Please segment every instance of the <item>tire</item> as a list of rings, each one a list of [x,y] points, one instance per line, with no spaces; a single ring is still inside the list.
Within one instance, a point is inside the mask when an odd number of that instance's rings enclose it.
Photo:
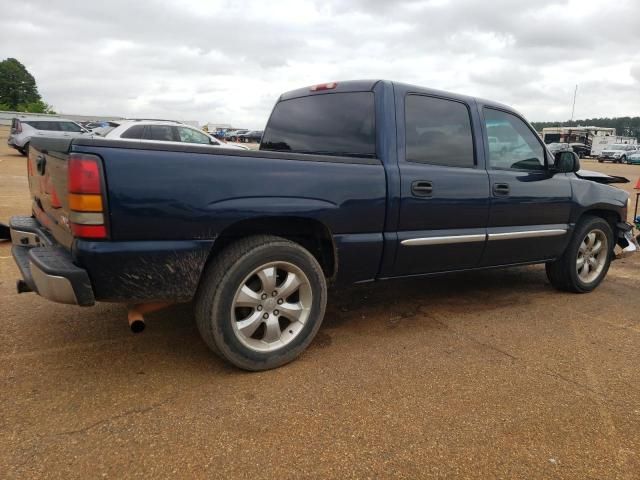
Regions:
[[[586,293],[594,290],[604,279],[610,266],[614,244],[614,238],[612,230],[608,222],[600,217],[590,216],[585,216],[578,224],[573,236],[561,257],[554,261],[546,263],[546,271],[548,279],[556,289],[578,293]],[[591,244],[589,234],[595,234],[595,241]],[[597,254],[596,250],[598,241],[602,242]],[[584,267],[580,269],[579,262],[581,257]],[[588,251],[586,255],[582,250]],[[586,275],[584,268],[587,268]]]
[[[599,158],[598,161],[598,163],[603,163],[604,161],[604,160]]]
[[[21,150],[20,152],[25,156],[28,157],[29,155],[30,144],[28,141]]]
[[[628,157],[625,156],[621,157],[620,162],[621,163],[625,163],[625,164],[629,162],[627,162],[627,158]]]
[[[323,320],[327,298],[326,280],[322,269],[315,257],[300,245],[280,237],[263,235],[241,239],[225,248],[214,262],[205,269],[195,299],[195,313],[197,326],[203,339],[209,348],[228,362],[242,369],[253,371],[261,371],[278,367],[290,362],[300,355],[313,340]],[[299,287],[286,293],[287,282],[295,277],[301,282]],[[296,313],[300,321],[296,321],[294,315],[288,316],[285,311]],[[238,306],[240,302],[250,306]],[[273,275],[264,275],[272,270]]]

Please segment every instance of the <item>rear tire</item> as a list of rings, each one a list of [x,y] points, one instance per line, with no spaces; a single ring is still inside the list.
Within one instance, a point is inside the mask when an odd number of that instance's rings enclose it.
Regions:
[[[585,216],[579,223],[563,255],[555,261],[546,263],[546,273],[551,284],[557,289],[577,293],[586,293],[595,289],[605,277],[609,269],[614,245],[613,232],[608,222],[600,217],[590,216]]]
[[[315,257],[300,245],[280,237],[261,235],[242,239],[225,248],[205,270],[195,300],[197,325],[203,339],[210,349],[233,365],[246,370],[255,371],[267,370],[281,366],[293,360],[304,351],[314,338],[323,320],[327,297],[326,280],[322,269]]]
[[[20,151],[23,155],[28,157],[29,155],[30,144],[28,141]]]

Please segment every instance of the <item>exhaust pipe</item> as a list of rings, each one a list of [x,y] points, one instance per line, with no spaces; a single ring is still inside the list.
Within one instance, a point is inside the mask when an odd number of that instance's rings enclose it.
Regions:
[[[128,321],[130,328],[133,333],[141,333],[145,328],[145,322],[144,315],[150,313],[163,309],[173,304],[168,302],[151,302],[153,303],[137,304],[128,308]]]
[[[33,290],[24,280],[20,279],[16,281],[16,286],[17,292],[18,294],[25,293],[33,292]]]

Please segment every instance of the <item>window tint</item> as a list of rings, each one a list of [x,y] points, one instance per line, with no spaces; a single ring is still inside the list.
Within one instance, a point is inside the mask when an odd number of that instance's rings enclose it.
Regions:
[[[60,131],[60,122],[48,121],[26,121],[25,124],[32,126],[35,130],[52,131]]]
[[[484,113],[486,128],[488,136],[489,154],[489,164],[491,168],[528,170],[545,170],[544,150],[537,137],[521,119],[511,114],[491,109],[485,108]]]
[[[174,133],[173,129],[174,127],[166,125],[147,125],[145,131],[145,139],[151,140],[162,141],[179,141],[174,137]]]
[[[406,110],[405,116],[406,126],[406,161],[426,163],[436,165],[459,167],[474,167],[474,158],[473,139],[469,111],[465,105],[458,102],[436,98],[417,95],[408,95],[405,102]]]
[[[202,133],[190,128],[184,127],[177,127],[178,134],[181,142],[187,143],[204,144],[210,144],[210,140],[209,137]]]
[[[82,132],[83,130],[80,126],[72,122],[59,122],[59,127],[61,131],[70,132]]]
[[[281,101],[276,105],[262,139],[261,149],[269,150],[354,156],[375,157],[374,96],[372,92],[351,92],[347,93],[322,94]]]
[[[125,132],[121,134],[120,138],[135,139],[143,139],[144,125],[134,125],[126,130]]]

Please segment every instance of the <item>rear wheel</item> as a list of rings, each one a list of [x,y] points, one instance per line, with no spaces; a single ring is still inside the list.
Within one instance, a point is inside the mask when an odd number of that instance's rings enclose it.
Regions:
[[[624,156],[622,158],[621,156],[620,163],[628,163],[627,158],[628,157]]]
[[[554,287],[558,289],[578,293],[590,292],[600,284],[607,274],[610,264],[614,245],[613,233],[608,222],[599,217],[586,216],[578,225],[572,239],[561,257],[557,260],[546,264],[546,272],[549,280]]]
[[[28,158],[29,154],[30,145],[28,141],[21,150],[21,153],[26,156],[27,156]]]
[[[324,315],[327,295],[325,276],[315,257],[300,245],[280,237],[261,235],[242,239],[226,248],[204,273],[196,298],[196,317],[198,328],[205,342],[212,350],[237,367],[254,371],[271,369],[285,364],[296,358],[312,341],[320,326]]]

